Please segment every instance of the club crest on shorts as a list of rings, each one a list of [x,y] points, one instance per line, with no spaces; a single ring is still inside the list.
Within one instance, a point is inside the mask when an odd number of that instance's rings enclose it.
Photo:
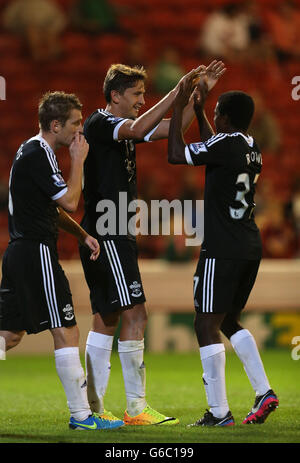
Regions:
[[[135,281],[128,287],[132,290],[131,295],[131,296],[136,297],[140,297],[142,294],[141,288],[141,284],[136,281]]]
[[[74,317],[74,310],[72,306],[70,305],[72,304],[68,304],[63,308],[63,312],[65,313],[65,320],[69,321],[73,319]]]

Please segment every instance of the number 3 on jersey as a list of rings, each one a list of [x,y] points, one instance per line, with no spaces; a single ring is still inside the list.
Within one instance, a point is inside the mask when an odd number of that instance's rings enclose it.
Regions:
[[[240,189],[236,192],[235,201],[242,203],[242,207],[238,208],[229,207],[230,212],[230,215],[233,219],[238,220],[243,218],[246,211],[250,205],[247,202],[246,197],[245,199],[246,194],[250,191],[250,181],[249,174],[247,173],[240,173],[237,178],[236,185],[243,185],[244,187],[241,191]],[[254,179],[253,184],[256,184],[259,174],[256,174]]]

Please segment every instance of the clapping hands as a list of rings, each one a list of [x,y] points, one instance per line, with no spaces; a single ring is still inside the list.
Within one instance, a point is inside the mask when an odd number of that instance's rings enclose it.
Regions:
[[[226,72],[225,64],[221,61],[214,60],[206,67],[202,65],[191,71],[185,76],[181,80],[178,85],[178,91],[174,102],[185,107],[188,103],[193,93],[194,106],[204,104],[208,93],[216,84],[221,76]]]

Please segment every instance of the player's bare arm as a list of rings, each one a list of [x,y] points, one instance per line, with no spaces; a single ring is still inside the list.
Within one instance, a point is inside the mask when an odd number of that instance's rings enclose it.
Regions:
[[[85,246],[89,248],[91,252],[90,259],[92,260],[96,260],[100,253],[100,247],[98,241],[87,233],[79,224],[75,221],[60,207],[58,207],[59,216],[58,219],[58,226],[63,230],[72,235],[77,239],[80,244]]]
[[[201,76],[195,89],[193,96],[194,105],[194,109],[198,122],[201,140],[205,141],[215,134],[213,129],[210,124],[207,118],[205,111],[205,104],[208,94],[213,88],[216,84],[221,76],[226,72],[226,69],[224,63],[219,61],[219,62],[215,60],[207,67],[206,72],[203,76]]]
[[[76,131],[75,137],[71,144],[69,148],[71,159],[71,164],[69,180],[67,182],[67,191],[62,197],[57,200],[57,204],[65,210],[69,212],[75,212],[77,208],[81,193],[82,189],[82,177],[83,165],[88,153],[89,146],[85,139],[83,135]]]
[[[171,118],[166,119],[162,119],[160,123],[158,124],[157,128],[154,132],[149,139],[150,141],[154,141],[168,138]],[[195,117],[194,107],[192,95],[190,100],[186,107],[184,108],[182,122],[182,130],[184,134],[191,125]]]
[[[205,76],[197,85],[193,96],[194,102],[194,110],[197,118],[199,129],[201,141],[206,141],[211,137],[216,134],[213,129],[208,120],[205,110],[205,103],[207,98],[208,92],[208,85]]]
[[[135,120],[134,121],[130,120],[126,121],[120,128],[118,134],[118,139],[126,139],[141,140],[154,128],[161,122],[164,116],[171,108],[179,89],[179,85],[191,76],[195,78],[204,70],[202,65],[197,68],[192,70],[181,79],[174,89],[173,89],[155,105]],[[163,137],[160,136],[160,130],[155,138],[149,138],[152,139],[167,138],[168,134],[168,130],[165,130],[167,122],[163,121],[162,125]],[[127,89],[124,94],[126,97],[125,93],[130,93],[132,89]],[[154,131],[157,132],[158,128]],[[144,104],[141,101],[140,104]],[[168,120],[167,127],[169,124]]]
[[[181,82],[179,90],[174,102],[174,107],[170,125],[168,141],[168,162],[172,164],[186,164],[185,151],[186,144],[183,137],[182,128],[183,111],[189,100],[191,96],[193,89],[193,78],[192,76],[184,82]]]

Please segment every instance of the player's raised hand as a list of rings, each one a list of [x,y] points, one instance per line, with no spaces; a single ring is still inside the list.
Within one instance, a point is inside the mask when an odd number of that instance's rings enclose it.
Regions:
[[[207,82],[208,90],[209,91],[215,86],[221,76],[226,72],[226,68],[223,62],[221,61],[214,60],[207,66],[205,74],[207,78]]]
[[[83,162],[86,158],[88,153],[89,147],[89,146],[83,134],[78,131],[77,131],[73,140],[69,148],[70,154],[72,159],[81,159]]]
[[[176,86],[174,90],[175,90],[175,94],[176,96],[179,91],[181,84],[184,84],[192,78],[193,85],[194,87],[197,83],[200,77],[206,73],[206,66],[204,65],[200,65],[200,66],[194,69],[193,69],[188,73],[182,77]]]
[[[178,90],[177,94],[175,98],[174,104],[183,107],[187,105],[189,101],[194,88],[194,85],[195,79],[197,75],[196,70],[193,70],[183,78],[179,83]]]
[[[90,260],[94,261],[99,257],[100,251],[100,246],[97,240],[91,236],[89,235],[87,235],[84,241],[84,245],[89,248],[91,252],[90,259]]]

